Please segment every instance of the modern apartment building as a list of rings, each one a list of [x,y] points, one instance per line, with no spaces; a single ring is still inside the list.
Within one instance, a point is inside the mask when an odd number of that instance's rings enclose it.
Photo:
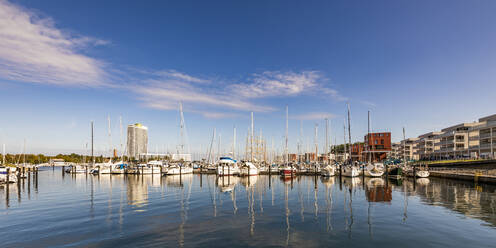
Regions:
[[[398,148],[398,152],[397,156],[401,159],[405,158],[407,160],[418,160],[417,149],[417,142],[420,138],[409,138],[401,141]]]
[[[434,152],[439,149],[439,145],[435,145],[440,142],[439,141],[439,136],[443,133],[441,132],[428,132],[430,133],[423,134],[419,136],[418,135],[418,140],[416,142],[416,150],[414,156],[419,159],[422,160],[431,160],[435,158],[435,154]]]
[[[471,128],[470,133],[472,134],[469,139],[471,144],[470,149],[472,154],[476,153],[477,157],[486,158],[495,158],[496,134],[496,114],[490,116],[484,117],[479,119],[479,123]]]
[[[391,137],[391,132],[382,132],[380,133],[370,133],[364,136],[364,149],[363,153],[362,160],[368,160],[369,158],[373,161],[380,161],[384,159],[392,152]]]
[[[132,158],[138,159],[140,155],[145,154],[147,154],[148,134],[148,128],[139,123],[137,123],[132,125],[128,125],[127,132],[127,142],[128,156]]]
[[[448,159],[460,157],[470,157],[470,145],[469,137],[476,135],[476,131],[472,128],[480,124],[477,122],[472,123],[463,123],[446,128],[441,130],[441,134],[436,137],[439,140],[433,144],[439,148],[433,152],[436,158],[444,159]]]

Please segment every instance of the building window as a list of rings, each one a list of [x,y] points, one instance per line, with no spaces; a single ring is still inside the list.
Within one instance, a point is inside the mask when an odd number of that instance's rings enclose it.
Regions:
[[[376,139],[375,142],[376,146],[378,143],[378,141]]]
[[[382,138],[381,142],[382,146],[384,144],[384,140]]]

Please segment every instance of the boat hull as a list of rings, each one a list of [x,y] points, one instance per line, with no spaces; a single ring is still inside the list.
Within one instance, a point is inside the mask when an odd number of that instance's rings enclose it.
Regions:
[[[419,170],[421,171],[417,171],[416,170],[415,175],[420,178],[425,178],[429,177],[430,174],[429,171],[423,170]]]

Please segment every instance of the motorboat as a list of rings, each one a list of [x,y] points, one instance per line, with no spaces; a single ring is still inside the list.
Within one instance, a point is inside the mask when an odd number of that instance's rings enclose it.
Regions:
[[[257,175],[259,174],[259,170],[253,163],[249,162],[244,162],[240,169],[240,176],[248,176]]]
[[[292,166],[288,164],[289,165],[287,165],[282,168],[281,175],[285,177],[290,177],[296,174],[296,169]]]
[[[237,161],[229,157],[221,157],[218,163],[216,173],[217,171],[217,175],[222,176],[233,175],[241,173],[237,165]],[[258,175],[258,171],[257,169],[257,173]]]
[[[275,174],[279,174],[280,170],[278,165],[276,164],[272,164],[270,167],[270,173],[273,174],[271,173]]]
[[[123,163],[123,161],[119,161],[119,162],[112,164],[111,169],[111,174],[125,174],[128,166],[127,164]]]
[[[87,173],[88,171],[88,165],[73,165],[71,168],[71,173],[81,174],[82,173]]]
[[[392,178],[400,178],[402,175],[403,171],[401,167],[398,166],[396,167],[391,168],[388,172],[388,176]]]
[[[0,182],[5,183],[16,183],[17,181],[17,177],[15,174],[15,168],[9,168],[9,172],[7,172],[7,167],[1,166],[0,169]],[[8,181],[7,179],[8,177]]]

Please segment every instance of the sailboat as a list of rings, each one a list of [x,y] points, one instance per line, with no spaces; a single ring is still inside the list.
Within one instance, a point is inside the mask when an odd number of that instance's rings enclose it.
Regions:
[[[323,168],[322,168],[320,172],[322,176],[327,177],[331,177],[335,175],[335,167],[329,164],[328,165]]]
[[[285,177],[290,177],[294,175],[295,173],[293,166],[289,163],[288,144],[288,115],[289,115],[288,111],[288,107],[286,104],[286,124],[285,143],[285,164],[283,168],[282,169],[281,175]]]
[[[352,164],[351,153],[351,130],[350,111],[350,107],[348,103],[347,105],[347,109],[348,109],[347,113],[348,127],[348,136],[350,148],[349,150],[350,154],[349,162],[351,162],[347,165],[342,167],[342,175],[346,177],[357,177],[360,175],[360,171],[358,167]],[[344,145],[345,149],[345,162],[346,160],[346,126],[344,129],[344,133],[345,143]]]
[[[415,176],[421,178],[425,178],[429,177],[430,174],[427,168],[427,166],[423,167],[419,167],[419,168],[415,170]]]
[[[175,175],[192,174],[193,172],[193,168],[186,163],[173,163],[175,164],[171,164],[168,168],[165,169],[165,174],[168,175]],[[157,172],[160,173],[160,172],[161,171]]]
[[[241,167],[240,172],[240,176],[250,176],[257,175],[259,174],[259,170],[253,163],[249,162],[244,162]]]
[[[351,165],[347,165],[349,166],[343,166],[343,170],[342,175],[346,177],[358,177],[360,175],[360,171],[358,167]]]
[[[374,143],[372,138],[372,140],[369,139],[372,137],[370,130],[370,111],[368,111],[368,131],[367,140],[368,160],[368,164],[364,169],[364,176],[371,177],[381,177],[384,173],[383,165],[379,163],[372,163],[371,152],[369,147],[372,146],[372,150],[374,150],[374,149],[373,145],[369,145]],[[382,167],[380,166],[378,165],[382,165]]]

